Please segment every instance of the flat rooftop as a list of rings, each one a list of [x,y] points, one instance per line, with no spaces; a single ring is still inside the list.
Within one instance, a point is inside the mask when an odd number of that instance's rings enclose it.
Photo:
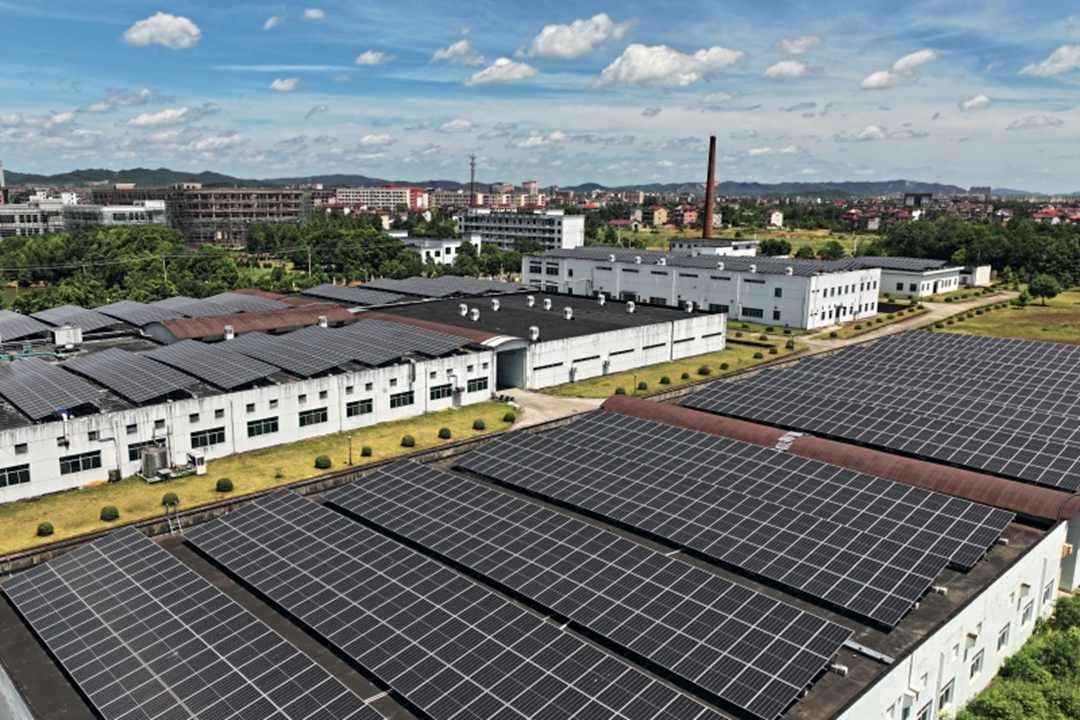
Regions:
[[[632,314],[625,302],[608,300],[602,305],[595,298],[549,293],[518,293],[491,298],[431,301],[381,308],[381,313],[427,321],[498,335],[529,338],[531,326],[539,328],[540,341],[564,339],[623,329],[671,322],[692,316],[682,310],[636,303]],[[567,320],[564,313],[567,306],[573,310],[572,319]],[[471,320],[471,311],[479,310],[478,320]],[[497,300],[500,308],[494,311],[492,302]],[[545,309],[545,300],[550,300],[550,309]],[[466,315],[461,314],[462,305],[467,307]],[[529,306],[530,296],[535,302]]]

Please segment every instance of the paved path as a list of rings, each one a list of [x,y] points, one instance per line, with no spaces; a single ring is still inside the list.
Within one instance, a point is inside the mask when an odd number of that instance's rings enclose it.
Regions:
[[[505,393],[513,398],[522,407],[522,414],[518,426],[528,426],[597,409],[605,399],[562,397],[533,392],[521,389],[514,389]]]

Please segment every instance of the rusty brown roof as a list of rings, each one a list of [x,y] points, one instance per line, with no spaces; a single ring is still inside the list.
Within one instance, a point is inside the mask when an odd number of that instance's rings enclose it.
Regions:
[[[301,307],[324,302],[317,299],[300,295],[287,295],[263,290],[256,288],[243,288],[232,291],[236,293],[253,296],[275,301],[295,307]]]
[[[365,311],[354,315],[355,320],[373,319],[395,322],[401,324],[424,328],[465,338],[477,343],[483,343],[499,335],[478,329],[466,328],[412,317],[376,311]]]
[[[321,316],[325,316],[329,324],[336,325],[352,322],[356,317],[342,306],[326,303],[321,303],[286,309],[261,312],[239,313],[193,318],[183,318],[159,322],[176,340],[189,339],[205,339],[223,337],[225,326],[231,325],[236,334],[257,331],[274,331],[294,329],[317,324]]]
[[[1070,519],[1080,513],[1080,495],[1024,483],[990,475],[808,435],[802,435],[792,442],[787,452],[871,475],[1012,511],[1026,517],[1054,521]],[[605,410],[774,448],[786,431],[756,423],[720,416],[698,410],[625,396],[612,396],[601,406]]]

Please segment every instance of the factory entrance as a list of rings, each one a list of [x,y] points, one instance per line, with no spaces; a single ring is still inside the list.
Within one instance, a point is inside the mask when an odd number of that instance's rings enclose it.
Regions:
[[[526,372],[527,348],[501,350],[495,354],[496,370],[496,390],[502,390],[526,387]]]

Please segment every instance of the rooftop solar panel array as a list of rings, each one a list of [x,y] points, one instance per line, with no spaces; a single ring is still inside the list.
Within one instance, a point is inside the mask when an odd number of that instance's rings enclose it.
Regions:
[[[155,361],[194,376],[224,390],[229,390],[267,378],[277,372],[277,368],[261,361],[229,350],[223,345],[210,345],[192,340],[185,340],[140,354]]]
[[[285,309],[291,307],[279,301],[260,296],[233,292],[224,292],[219,294],[206,297],[204,301],[229,308],[231,312],[237,313],[242,312],[262,312]]]
[[[79,327],[85,332],[89,332],[118,324],[117,320],[94,310],[90,310],[74,305],[63,305],[31,314],[34,318],[55,326],[69,325]]]
[[[871,524],[873,512],[865,512],[849,523],[815,514],[780,485],[761,484],[743,485],[744,478],[721,467],[715,472],[693,466],[694,445],[674,448],[668,461],[608,443],[600,436],[590,446],[574,441],[566,429],[539,434],[519,434],[495,440],[458,461],[458,467],[641,531],[748,574],[890,629],[918,602],[951,560],[950,543],[939,540],[940,529],[931,521],[919,533],[889,523]],[[868,492],[856,499],[877,508],[878,496]],[[642,440],[641,445],[658,450],[667,446],[661,441]],[[808,487],[822,483],[809,479]],[[602,420],[612,414],[597,413]]]
[[[0,342],[5,342],[16,340],[34,335],[48,333],[50,329],[48,325],[34,318],[13,311],[0,309]]]
[[[323,284],[301,291],[306,296],[332,300],[356,306],[368,306],[389,304],[406,299],[401,294],[385,292],[364,287],[357,287],[339,286],[331,284]]]
[[[227,305],[203,299],[197,299],[184,296],[176,296],[156,301],[151,305],[173,311],[190,318],[207,317],[232,314],[236,312]]]
[[[2,589],[104,720],[378,720],[382,716],[254,616],[136,530],[120,530],[10,579]]]
[[[64,371],[59,367],[36,358],[27,358],[0,364],[0,394],[32,420],[40,420],[85,405],[97,405],[100,401],[102,393],[88,382],[70,373]]]
[[[788,368],[767,370],[742,380],[714,383],[683,401],[687,407],[798,429],[1065,490],[1080,490],[1080,347],[1060,344],[977,337],[920,331],[900,334],[866,345],[846,349],[832,355],[803,360]]]
[[[514,604],[461,575],[333,511],[287,491],[279,491],[188,532],[187,539],[222,566],[294,616],[432,720],[522,719],[721,720],[717,712]]]
[[[265,362],[302,377],[311,377],[343,365],[352,359],[351,354],[342,344],[333,342],[333,334],[326,328],[309,328],[280,336],[256,332],[242,335],[227,342],[227,349]]]
[[[530,288],[526,285],[455,276],[432,277],[434,278],[416,277],[398,280],[392,279],[382,279],[370,281],[365,287],[420,297],[441,298],[456,296],[476,296],[497,293],[521,292]]]
[[[813,682],[852,634],[850,630],[577,519],[414,462],[399,461],[330,494],[328,501],[380,528],[412,541],[438,556],[485,578],[609,641],[679,677],[684,684],[758,718],[775,719]]]
[[[162,307],[128,300],[124,300],[95,308],[97,312],[138,327],[142,327],[154,322],[180,318],[180,314]]]
[[[61,365],[64,369],[86,377],[106,387],[134,403],[141,403],[189,388],[197,383],[196,379],[168,366],[164,366],[140,354],[117,348],[108,349],[69,359]]]
[[[469,343],[468,339],[460,336],[396,322],[380,320],[364,320],[336,330],[340,334],[398,354],[417,353],[434,357],[438,357],[449,354]]]

